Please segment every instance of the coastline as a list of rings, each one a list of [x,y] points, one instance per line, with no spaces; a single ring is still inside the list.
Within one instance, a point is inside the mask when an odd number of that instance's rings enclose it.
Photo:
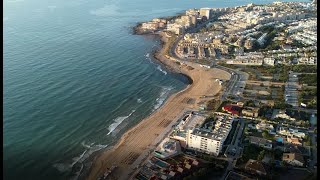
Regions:
[[[167,69],[175,73],[181,74],[189,80],[190,84],[184,89],[170,96],[161,107],[139,122],[139,123],[127,130],[116,143],[116,144],[105,149],[95,157],[91,167],[89,169],[89,174],[85,179],[98,179],[105,171],[105,169],[115,163],[119,166],[114,173],[120,179],[126,179],[131,172],[133,171],[130,166],[140,155],[148,149],[154,149],[149,147],[154,140],[177,116],[183,109],[188,108],[195,109],[194,105],[188,105],[182,102],[186,97],[194,93],[189,93],[192,89],[197,93],[199,87],[202,83],[199,84],[202,74],[209,74],[207,69],[201,68],[198,66],[192,70],[188,69],[189,65],[183,65],[168,59],[163,54],[164,47],[167,46],[167,37],[162,33],[152,33],[152,35],[160,36],[161,46],[160,44],[161,50],[152,52],[152,56]],[[209,83],[209,78],[205,78],[208,82],[203,84],[206,84],[210,83],[216,85],[213,87],[213,95],[219,92],[222,87],[213,81]],[[231,77],[228,77],[223,70],[216,70],[221,72],[213,73],[217,76],[223,79],[227,79]],[[167,125],[162,127],[158,127],[154,125],[156,122],[160,121],[160,118],[164,118],[168,116],[168,119],[163,119]],[[138,35],[145,35],[146,33],[141,34],[139,33],[134,33]],[[220,77],[222,73],[225,77]],[[135,142],[135,140],[142,141],[140,142]],[[146,135],[150,133],[150,137]],[[194,63],[192,66],[196,66]],[[120,175],[124,175],[121,178]]]

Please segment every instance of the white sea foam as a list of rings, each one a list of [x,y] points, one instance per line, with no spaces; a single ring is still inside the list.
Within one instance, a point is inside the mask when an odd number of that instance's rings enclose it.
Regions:
[[[160,94],[160,95],[156,100],[156,104],[154,106],[154,110],[158,109],[163,103],[168,96],[169,92],[174,88],[170,87],[163,87],[163,89]]]
[[[90,145],[86,145],[84,141],[80,144],[83,146],[87,148],[90,148],[92,144],[92,142]]]
[[[148,53],[144,56],[149,57],[151,55]]]
[[[159,65],[158,64],[157,69],[166,75],[167,75],[167,72],[165,70],[161,69],[161,66]]]
[[[94,145],[94,143],[92,143],[89,145],[85,144],[85,142],[82,142],[81,145],[86,148],[82,154],[76,157],[72,158],[72,163],[57,163],[53,165],[57,170],[61,172],[65,172],[70,171],[73,166],[77,163],[79,162],[80,163],[84,162],[91,154],[99,150],[107,147],[109,145],[103,145],[97,144],[99,145]],[[79,172],[76,173],[79,175]]]
[[[138,103],[142,103],[142,99],[140,98],[138,98],[137,101]]]
[[[118,9],[119,11],[119,7],[116,6],[111,4],[112,5],[106,5],[103,7],[95,10],[91,10],[90,13],[90,14],[98,16],[114,16],[119,14]]]
[[[121,123],[132,115],[135,111],[134,109],[130,114],[126,116],[122,116],[118,117],[115,119],[114,118],[114,123],[111,124],[108,128],[109,131],[107,135],[111,134]]]
[[[6,2],[11,3],[23,2],[25,0],[10,0]]]
[[[76,164],[78,162],[83,162],[84,159],[83,158],[86,153],[88,150],[85,150],[79,157],[75,157],[71,160],[73,160],[73,164],[72,162],[71,167],[73,167],[75,163]]]

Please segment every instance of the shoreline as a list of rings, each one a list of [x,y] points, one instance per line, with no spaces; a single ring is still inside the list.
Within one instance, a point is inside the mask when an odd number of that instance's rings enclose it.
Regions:
[[[149,35],[158,36],[156,37],[160,39],[160,50],[155,50],[150,53],[152,53],[151,56],[155,58],[157,62],[163,66],[168,70],[172,72],[177,74],[182,75],[187,78],[188,82],[188,85],[183,89],[178,92],[171,94],[160,107],[150,114],[143,119],[135,125],[131,127],[116,141],[112,142],[111,146],[109,146],[94,153],[91,155],[94,155],[94,157],[92,157],[93,161],[95,161],[100,156],[103,151],[111,151],[116,148],[119,147],[126,137],[130,135],[130,133],[136,129],[141,123],[153,114],[162,109],[162,108],[172,96],[174,96],[187,90],[192,85],[193,81],[191,77],[186,74],[184,74],[169,66],[160,60],[158,56],[163,47],[166,43],[167,42],[164,42],[161,35],[159,34],[151,33],[153,34],[148,33],[144,33],[136,35]],[[91,166],[88,170],[89,172],[88,171],[89,175],[93,167],[93,162]],[[88,180],[88,176],[84,178]]]
[[[149,35],[154,36],[160,40],[160,44],[159,48],[161,49],[153,50],[150,55],[157,61],[154,63],[157,63],[162,66],[167,70],[174,74],[184,76],[187,80],[187,86],[179,91],[168,96],[167,98],[159,108],[152,112],[135,125],[131,127],[123,134],[122,134],[120,138],[112,142],[111,143],[109,147],[109,145],[106,147],[97,151],[96,151],[90,155],[90,157],[85,160],[82,164],[84,166],[83,170],[78,177],[78,179],[87,179],[90,174],[91,170],[92,170],[94,161],[104,152],[106,151],[110,151],[113,149],[118,147],[126,136],[130,135],[130,132],[134,130],[139,124],[153,114],[160,110],[164,106],[171,96],[174,96],[185,91],[192,85],[193,81],[193,79],[189,76],[176,69],[171,67],[167,64],[163,62],[159,59],[159,56],[163,48],[163,47],[166,43],[163,39],[162,35],[155,33],[136,33],[136,29],[135,28],[142,23],[138,23],[138,24],[134,29],[134,35],[140,35],[145,36]],[[88,166],[90,167],[85,167]]]
[[[157,137],[167,126],[161,127],[153,125],[161,119],[159,118],[164,118],[168,117],[168,119],[163,119],[163,122],[168,122],[169,125],[182,110],[190,107],[194,109],[195,104],[191,106],[181,102],[193,93],[188,93],[193,90],[195,92],[203,90],[198,90],[198,86],[203,85],[200,82],[202,74],[210,74],[209,71],[199,67],[193,70],[187,69],[188,65],[183,65],[174,61],[167,59],[163,54],[164,47],[167,45],[167,37],[162,33],[152,33],[149,35],[154,35],[160,38],[160,50],[152,52],[152,56],[163,66],[174,73],[180,74],[186,77],[190,84],[185,88],[180,91],[169,96],[159,109],[153,112],[138,123],[132,127],[128,129],[114,145],[100,151],[104,151],[96,154],[99,154],[93,158],[93,162],[88,171],[88,176],[84,177],[87,179],[97,179],[104,173],[106,168],[111,166],[111,164],[116,163],[120,167],[115,170],[114,174],[117,174],[118,179],[126,179],[133,170],[130,167],[134,162],[146,149],[150,149],[150,146]],[[210,87],[215,89],[214,94],[218,93],[222,88],[208,77],[207,76],[205,85],[210,83]],[[222,74],[218,72],[215,75]],[[212,90],[207,88],[203,88],[207,90]],[[134,140],[138,140],[137,144]],[[152,138],[155,134],[157,136]],[[123,177],[119,176],[125,174]],[[213,84],[217,85],[212,87]],[[146,33],[141,35],[147,35]],[[216,70],[223,72],[222,70]],[[195,80],[199,78],[199,81]]]

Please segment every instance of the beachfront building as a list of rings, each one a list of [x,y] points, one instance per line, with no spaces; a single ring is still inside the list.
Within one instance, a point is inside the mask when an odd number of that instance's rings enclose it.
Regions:
[[[167,159],[177,155],[181,153],[181,149],[179,141],[173,139],[167,138],[165,138],[159,145],[155,150],[153,154],[157,157],[163,159]]]
[[[229,133],[232,127],[233,118],[225,116],[218,116],[216,121],[214,125],[209,123],[210,124],[204,124],[200,127],[189,130],[188,129],[187,136],[187,148],[213,155],[218,156],[220,153],[222,149],[223,144]]]
[[[147,30],[157,30],[159,27],[159,23],[155,22],[145,22],[147,23],[142,23],[141,28]]]
[[[169,23],[171,24],[167,24],[167,31],[173,32],[174,33],[178,35],[184,33],[184,29],[183,26],[180,25],[175,23]]]
[[[184,114],[178,123],[174,128],[173,131],[169,137],[172,139],[174,139],[180,142],[181,147],[186,148],[187,148],[187,131],[195,128],[202,124],[205,121],[206,117],[195,112],[189,112],[185,114]]]

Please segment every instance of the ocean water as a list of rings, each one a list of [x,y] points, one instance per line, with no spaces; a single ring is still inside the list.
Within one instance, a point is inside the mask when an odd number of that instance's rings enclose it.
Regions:
[[[66,179],[73,166],[84,161],[94,152],[115,142],[126,130],[157,109],[163,104],[170,94],[180,91],[187,86],[187,78],[170,72],[156,62],[150,54],[155,49],[159,47],[159,39],[153,36],[144,36],[132,35],[132,27],[138,22],[144,21],[163,16],[173,15],[189,8],[212,7],[223,7],[247,4],[253,1],[243,0],[234,1],[216,0],[204,0],[200,1],[190,0],[181,1],[164,0],[160,1],[142,0],[98,0],[94,1],[84,0],[50,0],[46,1],[36,0],[4,0],[4,16],[3,20],[4,40],[4,119],[3,123],[4,127],[4,178],[8,180],[13,179]],[[260,3],[273,2],[268,0],[253,2]]]

